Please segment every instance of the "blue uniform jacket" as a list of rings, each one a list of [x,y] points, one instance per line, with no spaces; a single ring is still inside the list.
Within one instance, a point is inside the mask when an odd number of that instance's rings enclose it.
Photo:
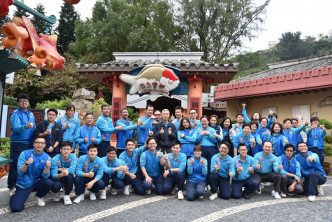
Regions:
[[[141,147],[134,149],[131,155],[128,154],[127,151],[123,151],[120,155],[119,158],[123,163],[124,165],[128,164],[127,165],[129,169],[129,173],[137,173],[138,171],[138,157],[144,152],[146,148],[145,146],[141,146]]]
[[[194,130],[192,129],[186,129],[182,130],[178,130],[177,135],[179,142],[180,140],[181,146],[181,151],[179,152],[186,154],[187,156],[191,156],[194,154],[193,151],[195,144],[196,138],[194,135]],[[179,135],[184,134],[185,136],[183,138]]]
[[[36,127],[35,122],[35,118],[33,114],[33,113],[28,110],[25,112],[19,108],[12,112],[10,116],[10,127],[11,131],[12,131],[10,136],[11,142],[17,142],[25,144],[31,144],[33,141],[33,133]],[[34,124],[32,128],[27,128],[26,125],[29,121]]]
[[[197,125],[193,128],[195,132],[198,128],[202,128],[202,126],[200,120],[196,120]],[[194,125],[194,121],[190,119],[190,122],[193,127]]]
[[[295,158],[296,157],[292,157],[291,160],[287,160],[289,159],[285,156],[287,155],[283,155],[279,157],[278,156],[278,161],[283,164],[283,168],[280,172],[280,174],[285,174],[286,176],[288,172],[289,173],[296,175],[301,181],[301,167],[299,163]],[[288,177],[292,179],[294,178],[292,177]]]
[[[62,126],[56,122],[54,122],[51,128],[51,134],[47,135],[44,136],[46,143],[44,150],[46,152],[49,147],[52,146],[54,149],[54,153],[60,153],[60,146],[63,140],[63,135]],[[39,134],[44,133],[49,127],[49,123],[46,119],[45,121],[39,122],[36,127],[36,129],[34,133],[34,136],[35,138],[39,136]],[[56,147],[54,147],[54,145],[57,141],[59,145]]]
[[[77,163],[76,156],[75,154],[71,153],[66,161],[63,160],[61,153],[52,158],[51,167],[51,175],[53,180],[57,180],[56,177],[56,176],[58,173],[58,168],[65,168],[69,173],[70,174],[74,174],[75,172],[76,167]]]
[[[266,137],[266,141],[268,141],[272,142],[273,146],[273,150],[275,155],[278,156],[280,156],[284,154],[284,148],[286,144],[285,141],[286,141],[286,137],[283,134],[279,133],[277,135],[271,134],[270,136]]]
[[[233,180],[241,181],[246,179],[250,177],[251,175],[249,171],[249,167],[253,167],[254,170],[257,170],[257,165],[258,161],[254,158],[248,155],[247,155],[245,160],[244,163],[241,159],[240,155],[239,155],[233,158],[234,162],[235,171],[240,167],[244,168],[243,169],[243,171],[235,173]]]
[[[220,153],[219,153],[215,155],[214,155],[211,160],[211,173],[217,174],[222,177],[225,178],[229,178],[229,171],[232,172],[233,176],[235,175],[234,161],[233,158],[228,155],[227,155],[225,159],[222,159]],[[217,171],[215,171],[214,168],[215,165],[217,165],[221,168]]]
[[[326,177],[326,174],[321,165],[319,159],[318,155],[309,151],[308,151],[305,157],[300,153],[296,155],[296,159],[299,163],[301,166],[301,172],[304,178],[309,178],[309,174],[312,172],[315,172],[325,177]],[[313,157],[315,161],[311,162],[307,161],[307,159],[309,156],[309,155]]]
[[[255,139],[256,145],[254,149],[252,149],[253,155],[257,154],[256,153],[260,152],[259,147],[259,143],[262,143],[263,146],[263,143],[261,139],[259,133],[258,135],[257,129],[255,132],[251,132],[251,133]]]
[[[182,119],[179,120],[175,118],[172,122],[175,126],[177,130],[178,130]]]
[[[242,109],[242,113],[244,117],[244,121],[247,123],[250,123],[251,122],[251,118],[250,120],[247,114],[246,109]],[[266,128],[270,128],[273,122],[273,116],[269,116],[268,121]],[[260,126],[257,128],[261,128],[260,122],[258,122],[258,126]]]
[[[99,130],[100,130],[101,136],[102,141],[110,141],[111,139],[111,134],[115,133],[116,132],[116,128],[114,127],[112,119],[108,117],[101,115],[97,120],[96,125]]]
[[[279,171],[279,161],[277,157],[271,153],[270,153],[268,157],[265,156],[263,151],[262,151],[258,153],[254,156],[254,158],[259,161],[257,162],[261,165],[259,170],[256,171],[262,174],[267,174],[272,172],[272,170],[276,173],[280,172]]]
[[[117,158],[116,158],[111,162],[108,158],[107,156],[101,158],[104,164],[103,169],[104,169],[104,173],[109,174],[110,176],[115,173],[114,172],[113,168],[119,167],[122,163],[123,166],[125,166],[122,162],[122,161]],[[122,174],[123,171],[117,171],[116,174],[119,179],[123,180],[123,179],[125,175],[126,174]]]
[[[21,188],[26,189],[32,187],[35,183],[39,181],[41,177],[46,178],[50,177],[50,173],[49,171],[46,175],[44,172],[46,168],[46,162],[47,160],[51,161],[50,157],[44,152],[37,154],[34,149],[30,149],[30,150],[23,151],[20,155],[18,161],[17,169],[18,175],[16,185]],[[33,163],[27,166],[27,168],[26,172],[22,172],[20,169],[31,156],[32,154],[33,156]]]
[[[304,124],[299,127],[295,128],[291,128],[287,131],[285,128],[283,131],[284,136],[286,137],[290,144],[295,145],[293,146],[297,147],[297,140],[298,140],[297,136],[301,134],[299,133],[304,129],[305,125]]]
[[[327,131],[325,131],[325,134],[321,128],[317,127],[317,129],[313,129],[310,133],[309,129],[311,128],[307,128],[306,130],[307,138],[307,144],[309,148],[318,147],[318,149],[324,149],[324,136],[328,135],[327,134]]]
[[[137,132],[137,136],[138,134],[137,140],[137,144],[140,146],[144,145],[148,136],[149,132],[150,131],[148,130],[153,131],[154,126],[153,128],[152,123],[152,122],[156,120],[152,119],[151,119],[146,116],[143,117],[138,119],[138,122],[143,121],[143,125],[139,126],[138,125]]]
[[[117,146],[116,144],[117,149],[126,149],[126,145],[125,143],[128,138],[130,138],[132,139],[136,134],[134,130],[137,128],[137,125],[132,123],[130,120],[126,121],[122,118],[116,122],[116,126],[120,126],[121,125],[123,127],[122,130],[117,131],[116,134],[117,142]]]
[[[78,118],[74,117],[70,120],[66,117],[68,116],[63,116],[57,119],[57,123],[61,125],[62,126],[63,134],[63,141],[69,141],[73,143],[73,148],[76,148],[76,145],[75,138],[77,134],[77,132],[80,126],[80,122]],[[67,123],[70,124],[70,128],[65,128],[65,127]]]
[[[242,132],[238,134],[237,134],[234,139],[233,142],[234,149],[236,149],[237,151],[239,143],[245,143],[248,151],[250,150],[253,144],[250,141],[251,138],[254,138],[252,134],[250,132],[246,138],[243,132]]]
[[[256,131],[257,134],[259,134],[261,141],[262,139],[262,143],[265,141],[267,141],[267,139],[271,133],[269,129],[267,128],[269,127],[261,128],[263,127],[259,127]],[[256,144],[257,148],[258,148],[258,152],[263,151],[263,144],[262,145]],[[256,148],[255,149],[256,151]]]
[[[160,158],[156,156],[157,152],[156,150],[154,154],[152,154],[150,150],[146,150],[148,151],[143,152],[140,158],[140,165],[142,169],[143,167],[146,169],[147,173],[150,177],[152,176],[154,177],[159,176],[161,175],[161,171]],[[163,157],[163,155],[161,152],[161,156]]]
[[[217,132],[212,128],[211,127],[207,127],[206,130],[200,127],[195,131],[194,135],[196,138],[196,143],[204,147],[205,146],[211,146],[215,147],[216,143],[217,143],[217,139],[212,135]],[[204,136],[200,133],[203,131],[208,131],[209,133],[208,135],[204,135]]]
[[[173,153],[169,153],[168,156],[168,160],[170,164],[170,168],[179,168],[180,173],[181,172],[184,172],[186,167],[187,156],[183,153],[180,152],[176,159],[175,157],[174,159],[174,155]],[[176,172],[169,172],[172,174],[176,174]]]
[[[98,128],[94,126],[93,126],[90,128],[86,125],[82,126],[81,126],[77,132],[76,141],[79,145],[79,152],[87,153],[87,147],[92,143],[91,140],[94,136],[95,140],[94,144],[99,144],[101,141],[101,134]],[[84,142],[84,138],[86,137],[88,138],[88,142]]]
[[[198,158],[200,159],[195,158],[196,157],[190,157],[187,162],[187,166],[188,180],[193,182],[196,183],[200,182],[201,181],[206,181],[206,178],[208,170],[208,164],[207,160],[203,157]],[[205,164],[204,166],[200,163],[201,159],[204,159]],[[195,161],[192,166],[191,164],[190,166],[190,161],[194,158]]]
[[[104,171],[103,166],[104,168],[104,163],[101,158],[100,159],[97,155],[94,160],[94,161],[91,162],[88,155],[82,155],[78,160],[75,172],[76,176],[80,176],[83,177],[83,173],[89,173],[92,169],[94,173],[96,179],[101,180],[103,176]]]

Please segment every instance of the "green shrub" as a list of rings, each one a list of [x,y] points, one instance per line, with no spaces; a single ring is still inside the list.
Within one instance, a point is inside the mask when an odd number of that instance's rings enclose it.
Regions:
[[[324,149],[324,155],[327,156],[332,156],[332,145],[330,144],[325,144]]]
[[[4,137],[5,138],[0,138],[0,154],[2,157],[9,158],[10,156],[10,138]]]
[[[332,129],[332,123],[325,119],[320,119],[320,125],[324,124],[326,129]]]
[[[102,105],[110,105],[103,99],[105,98],[101,98],[97,100],[93,103],[92,110],[93,111],[100,111]]]
[[[133,124],[134,124],[138,122],[139,117],[139,113],[132,108],[128,107],[127,110],[128,108],[129,117],[128,117],[131,122],[132,120]]]
[[[331,144],[332,144],[332,136],[325,136],[324,139],[325,142]]]
[[[12,97],[8,96],[4,96],[3,105],[17,106],[17,98]]]
[[[67,106],[71,104],[72,102],[73,101],[69,98],[61,98],[63,99],[59,100],[56,99],[52,101],[45,101],[41,103],[37,103],[36,108],[39,109],[53,108],[58,109],[65,110]]]

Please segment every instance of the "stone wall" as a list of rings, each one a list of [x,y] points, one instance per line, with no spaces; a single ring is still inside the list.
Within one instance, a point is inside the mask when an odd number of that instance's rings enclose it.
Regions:
[[[77,113],[78,111],[78,117],[81,123],[81,125],[84,125],[85,123],[84,118],[86,113],[92,112],[93,103],[95,100],[96,95],[94,91],[89,91],[84,88],[82,88],[74,91],[74,93],[72,97],[72,103],[76,108]],[[97,113],[96,112],[96,116],[94,115],[95,122],[99,115],[101,114]]]

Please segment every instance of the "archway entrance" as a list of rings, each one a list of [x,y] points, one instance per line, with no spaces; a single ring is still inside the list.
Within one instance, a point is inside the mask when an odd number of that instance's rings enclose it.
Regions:
[[[181,106],[181,101],[177,99],[164,96],[160,97],[158,97],[155,101],[147,100],[147,104],[151,104],[154,108],[155,110],[157,109],[161,111],[164,109],[168,109],[170,111],[170,115],[175,115],[175,107],[177,106]]]

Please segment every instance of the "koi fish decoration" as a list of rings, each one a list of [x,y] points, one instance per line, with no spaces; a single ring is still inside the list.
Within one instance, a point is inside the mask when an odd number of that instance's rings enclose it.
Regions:
[[[81,1],[79,0],[62,0],[65,2],[71,4],[77,4]]]
[[[152,64],[144,67],[137,76],[134,76],[126,74],[121,74],[120,79],[124,82],[131,85],[130,92],[128,93],[132,95],[138,93],[141,95],[148,93],[150,94],[151,101],[155,101],[158,97],[161,94],[165,96],[169,96],[171,91],[175,89],[180,83],[179,78],[174,74],[173,70],[170,69],[158,64]]]
[[[6,16],[9,12],[9,6],[13,4],[13,1],[11,0],[1,0],[0,3],[0,18]]]

